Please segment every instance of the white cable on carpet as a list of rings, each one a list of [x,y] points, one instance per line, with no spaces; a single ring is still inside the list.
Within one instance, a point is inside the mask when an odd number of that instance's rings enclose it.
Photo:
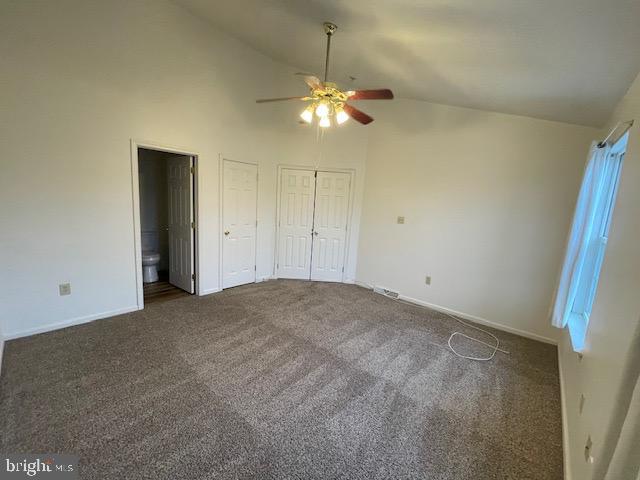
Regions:
[[[496,342],[495,346],[489,344],[478,339],[469,336],[463,333],[457,331],[451,334],[448,341],[448,345],[452,352],[459,357],[471,360],[480,361],[488,361],[492,360],[498,351],[505,354],[510,354],[510,352],[500,348],[500,341],[495,335],[479,327],[475,326],[449,314],[445,313],[448,316],[468,327],[478,330],[492,337]],[[492,348],[493,350],[489,357],[475,357],[463,355],[457,352],[452,346],[451,341],[455,335],[459,335],[473,341]]]
[[[481,328],[460,319],[446,312],[440,312],[441,313],[451,318],[469,328],[472,328],[492,337],[496,341],[495,345],[492,345],[483,341],[467,335],[461,332],[456,331],[450,335],[447,343],[450,350],[457,356],[461,358],[477,361],[488,361],[492,360],[497,352],[500,352],[504,354],[510,354],[510,352],[500,348],[500,341],[495,335]],[[455,350],[451,343],[452,339],[457,335],[458,335],[491,348],[494,351],[487,357],[475,357],[461,354]],[[383,294],[386,297],[399,302],[418,307],[427,308],[421,305]],[[360,282],[358,282],[372,290],[374,290],[373,286]]]

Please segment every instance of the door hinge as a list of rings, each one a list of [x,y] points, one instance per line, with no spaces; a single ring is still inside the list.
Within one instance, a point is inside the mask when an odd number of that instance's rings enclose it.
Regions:
[[[196,226],[195,222],[191,222],[191,228],[194,229],[196,228]]]
[[[192,275],[192,280],[195,280],[196,279],[196,275],[194,272]]]
[[[257,265],[254,265],[254,271],[257,271]]]
[[[190,172],[191,174],[195,173],[195,169],[192,165],[192,167],[190,167]]]
[[[317,178],[318,171],[315,171],[314,174],[314,178]]]

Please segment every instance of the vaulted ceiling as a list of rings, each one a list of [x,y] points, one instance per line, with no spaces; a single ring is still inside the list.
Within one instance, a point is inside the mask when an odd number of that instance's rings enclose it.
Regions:
[[[321,76],[324,64],[325,38],[321,22],[332,21],[340,27],[333,39],[330,78],[345,87],[390,87],[400,97],[594,126],[601,126],[640,70],[640,0],[288,0],[174,0],[195,14],[274,59]]]

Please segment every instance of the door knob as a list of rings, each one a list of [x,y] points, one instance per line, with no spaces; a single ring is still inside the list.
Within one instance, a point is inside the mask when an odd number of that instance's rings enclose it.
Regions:
[[[319,232],[315,231],[314,230],[313,235],[317,235],[316,236],[319,234],[317,233]]]
[[[229,230],[225,230],[224,233],[225,236],[227,236],[231,233],[230,232]]]

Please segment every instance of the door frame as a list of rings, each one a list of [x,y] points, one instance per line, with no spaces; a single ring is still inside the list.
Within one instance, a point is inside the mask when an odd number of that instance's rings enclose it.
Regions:
[[[193,266],[195,275],[194,290],[196,295],[201,295],[200,282],[200,263],[199,246],[201,241],[200,236],[200,220],[198,187],[199,183],[199,154],[193,149],[167,145],[156,142],[130,139],[131,164],[133,233],[134,247],[134,266],[136,285],[137,308],[141,311],[144,307],[144,298],[142,268],[142,257],[141,234],[139,178],[139,168],[138,149],[143,148],[162,152],[187,156],[191,157],[194,169],[193,176],[193,213],[195,225],[194,234],[194,262]]]
[[[355,188],[356,170],[352,168],[322,167],[307,166],[301,165],[277,164],[277,171],[276,199],[275,236],[275,242],[273,266],[273,278],[279,278],[277,265],[279,256],[280,224],[281,185],[282,170],[287,169],[292,170],[319,171],[333,173],[346,173],[350,175],[350,188],[347,213],[347,228],[345,240],[345,249],[343,259],[343,264],[346,270],[347,263],[349,259],[352,225],[353,210],[355,195]],[[345,278],[345,270],[341,275],[340,282],[344,282]],[[314,199],[314,212],[315,210],[315,197]]]
[[[218,220],[219,249],[218,276],[219,291],[224,290],[223,284],[224,240],[224,220],[223,216],[224,210],[224,162],[227,161],[255,166],[256,168],[256,243],[254,263],[256,270],[254,283],[258,283],[257,267],[258,247],[258,206],[259,184],[259,166],[257,162],[240,161],[228,158],[219,153],[219,182],[218,186],[219,194],[219,211]]]

